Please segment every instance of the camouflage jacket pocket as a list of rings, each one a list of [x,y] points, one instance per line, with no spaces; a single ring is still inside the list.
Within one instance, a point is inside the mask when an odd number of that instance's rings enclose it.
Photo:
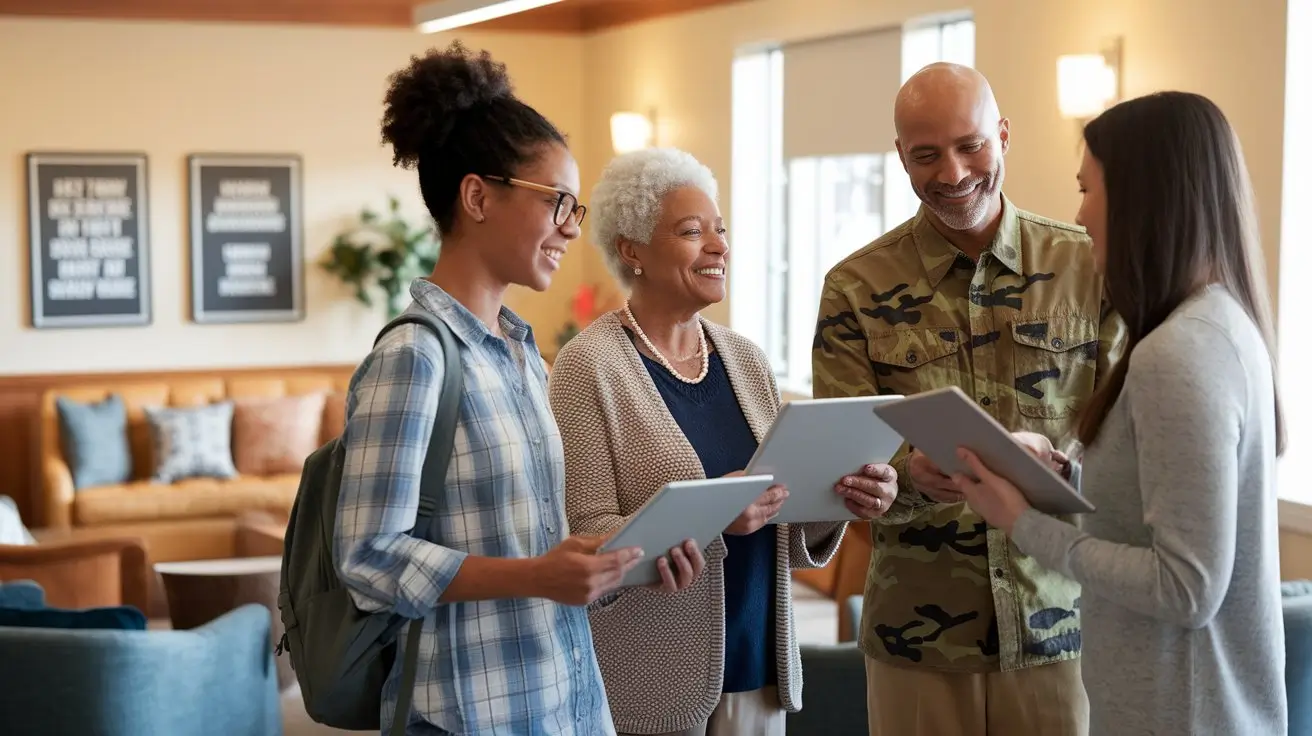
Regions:
[[[1097,363],[1099,321],[1094,317],[1076,314],[1044,316],[1023,315],[1011,325],[1014,348],[1014,385],[1019,413],[1027,417],[1045,419],[1063,419],[1075,413],[1094,389]]]
[[[959,361],[955,358],[959,348],[959,332],[955,327],[903,329],[871,336],[868,342],[869,355],[881,389],[881,393],[910,395],[948,385],[956,385],[961,382]]]

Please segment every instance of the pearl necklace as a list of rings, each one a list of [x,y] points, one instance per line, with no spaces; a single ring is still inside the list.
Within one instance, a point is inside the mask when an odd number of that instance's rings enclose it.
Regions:
[[[624,305],[624,312],[628,320],[644,344],[656,358],[660,364],[678,379],[688,384],[696,384],[701,382],[707,375],[709,371],[709,353],[706,342],[705,330],[698,319],[698,325],[699,352],[701,357],[701,371],[695,378],[688,378],[674,368],[664,355],[650,340],[636,320],[626,299]]]

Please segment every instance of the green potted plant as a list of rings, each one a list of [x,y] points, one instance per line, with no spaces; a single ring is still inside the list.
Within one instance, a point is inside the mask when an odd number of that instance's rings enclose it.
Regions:
[[[361,211],[358,223],[338,234],[319,263],[321,267],[353,289],[356,299],[367,306],[374,306],[374,292],[381,290],[385,298],[388,320],[399,315],[408,302],[408,288],[411,280],[430,274],[437,260],[440,244],[432,227],[415,227],[402,216],[397,198],[389,197],[387,211],[383,216],[367,206]]]

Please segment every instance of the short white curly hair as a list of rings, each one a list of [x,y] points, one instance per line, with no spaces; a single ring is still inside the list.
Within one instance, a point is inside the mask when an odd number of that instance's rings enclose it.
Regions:
[[[608,268],[622,284],[630,284],[633,274],[620,257],[619,244],[621,238],[647,245],[661,216],[662,198],[671,191],[687,186],[696,186],[715,202],[718,196],[718,184],[711,170],[687,152],[675,148],[658,147],[643,149],[619,155],[609,162],[592,191],[589,210],[592,242],[601,252]]]

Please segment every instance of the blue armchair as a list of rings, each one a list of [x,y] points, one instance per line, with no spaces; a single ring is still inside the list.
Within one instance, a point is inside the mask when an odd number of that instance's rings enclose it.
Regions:
[[[786,730],[789,736],[836,736],[849,734],[864,735],[868,732],[867,701],[864,655],[854,642],[850,641],[832,645],[803,645],[800,649],[803,673],[802,710],[786,716]]]
[[[271,614],[265,607],[249,603],[197,628],[184,631],[78,630],[0,626],[0,713],[4,713],[4,733],[8,736],[93,733],[105,736],[282,736],[282,723],[275,668],[270,645]]]
[[[1312,581],[1302,580],[1285,582],[1282,586],[1285,636],[1286,640],[1286,682],[1289,712],[1289,736],[1312,736]]]

